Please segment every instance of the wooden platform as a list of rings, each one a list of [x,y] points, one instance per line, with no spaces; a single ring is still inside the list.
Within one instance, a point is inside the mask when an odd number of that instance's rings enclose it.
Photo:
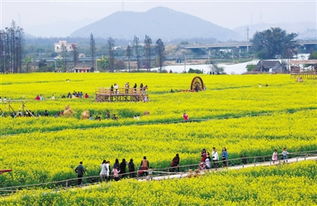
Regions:
[[[119,89],[115,90],[117,89],[112,90],[103,88],[99,88],[96,92],[96,101],[99,102],[135,102],[142,101],[147,102],[149,99],[147,94],[145,90],[136,89],[132,88],[126,89],[125,88]]]
[[[291,73],[291,77],[293,78],[297,78],[301,77],[303,79],[316,79],[317,81],[317,72],[303,72],[299,73]]]

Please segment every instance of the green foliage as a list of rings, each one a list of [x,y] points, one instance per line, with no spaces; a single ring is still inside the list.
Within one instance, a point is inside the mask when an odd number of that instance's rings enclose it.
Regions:
[[[200,74],[204,73],[202,71],[198,69],[194,69],[190,68],[188,71],[188,73],[193,73]]]
[[[317,51],[314,51],[310,54],[309,59],[317,59]]]
[[[271,59],[279,57],[284,58],[290,58],[296,53],[296,49],[295,51],[297,45],[295,39],[297,35],[297,34],[293,33],[287,34],[285,30],[283,30],[280,28],[272,28],[261,32],[256,32],[252,40],[251,41],[256,52],[258,57],[262,59]]]
[[[248,72],[253,71],[256,69],[256,65],[252,64],[248,64],[246,67]]]

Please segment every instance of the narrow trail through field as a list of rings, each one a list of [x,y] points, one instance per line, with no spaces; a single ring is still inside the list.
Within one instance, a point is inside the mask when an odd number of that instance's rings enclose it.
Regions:
[[[274,164],[271,159],[270,161],[258,162],[255,160],[268,157],[270,156],[249,157],[249,159],[254,158],[254,163],[242,164],[227,167],[223,167],[208,169],[200,170],[198,169],[199,165],[198,164],[188,165],[183,165],[179,167],[187,170],[183,172],[170,172],[169,169],[171,168],[159,168],[147,170],[149,174],[147,176],[132,178],[141,181],[159,181],[171,179],[175,179],[195,177],[215,172],[220,172],[234,170],[240,170],[246,168],[258,167],[271,166],[278,166],[286,164],[291,164],[304,161],[313,160],[317,161],[317,151],[308,151],[304,153],[292,153],[298,156],[291,158],[290,157],[285,164],[283,161],[284,160],[277,160]],[[67,184],[71,181],[77,181],[77,178],[70,179],[56,182],[43,183],[30,185],[26,185],[6,187],[0,188],[0,196],[3,195],[7,196],[22,189],[45,187],[49,186],[49,184],[55,184],[57,185],[49,188],[55,189],[51,192],[59,192],[65,190],[90,189],[102,186],[105,182],[102,183],[98,182],[89,183],[79,186],[70,186]],[[243,160],[243,158],[238,158],[236,159],[228,159],[231,161]],[[91,177],[84,177],[84,179],[93,178],[99,178],[99,176],[95,176]],[[110,186],[112,181],[106,183]],[[127,176],[131,173],[125,173]],[[66,184],[64,186],[60,184]],[[218,162],[221,163],[221,161]]]
[[[195,118],[188,120],[190,121],[185,121],[177,119],[164,119],[154,120],[140,121],[133,120],[135,121],[119,122],[97,122],[94,124],[85,125],[83,124],[72,125],[65,127],[49,127],[37,128],[29,129],[31,128],[21,129],[16,129],[8,132],[2,130],[3,134],[0,137],[4,137],[19,134],[37,132],[54,132],[69,129],[84,130],[88,129],[112,127],[131,126],[155,125],[160,124],[178,124],[196,122],[202,122],[214,120],[234,119],[248,117],[252,117],[265,116],[272,115],[276,113],[293,113],[302,111],[317,110],[317,107],[303,107],[305,108],[290,109],[286,109],[275,111],[258,111],[254,112],[236,113],[229,113],[217,115],[210,116],[206,116],[201,118]]]

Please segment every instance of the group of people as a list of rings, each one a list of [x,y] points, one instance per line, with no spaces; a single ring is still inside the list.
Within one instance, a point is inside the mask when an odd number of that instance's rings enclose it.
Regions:
[[[62,98],[73,98],[71,99],[78,98],[85,98],[85,99],[89,98],[89,96],[86,92],[84,95],[82,91],[73,91],[73,93],[69,92],[66,96],[64,95],[62,95]]]
[[[120,178],[128,177],[133,178],[137,176],[144,176],[148,175],[150,165],[148,160],[147,160],[146,156],[144,156],[137,171],[133,160],[132,157],[128,163],[125,159],[122,159],[121,164],[117,158],[114,163],[112,168],[111,169],[110,162],[111,161],[103,160],[100,166],[100,173],[99,173],[101,182],[102,181],[109,181],[112,174],[113,179],[116,181],[120,180]],[[78,185],[81,185],[83,177],[86,172],[86,168],[83,166],[83,162],[81,161],[79,165],[75,168],[75,172],[77,173],[78,181]],[[128,166],[128,171],[127,169]]]
[[[5,98],[0,97],[0,103],[3,103],[1,102],[6,103],[8,101],[7,97],[3,97]]]
[[[145,155],[139,165],[137,170],[132,158],[128,163],[123,158],[120,163],[117,158],[111,169],[110,162],[111,161],[103,160],[100,166],[100,173],[99,173],[101,181],[109,181],[111,178],[111,175],[116,182],[122,178],[127,177],[133,178],[137,176],[145,176],[149,175],[150,169],[150,164]],[[199,170],[202,170],[214,168],[216,169],[221,166],[224,167],[228,167],[229,163],[228,159],[229,155],[226,147],[223,146],[220,157],[216,148],[213,146],[211,154],[206,149],[202,149],[201,153],[201,157],[199,165]],[[170,163],[169,172],[179,172],[180,157],[177,153]],[[81,161],[80,164],[76,167],[75,172],[77,173],[78,181],[78,185],[82,184],[83,175],[85,174],[86,170]],[[286,163],[288,162],[288,157],[289,153],[285,147],[281,154],[283,162]],[[272,157],[273,165],[278,159],[278,152],[276,148],[273,153]],[[241,158],[243,164],[247,164],[247,159],[244,155]],[[222,165],[219,164],[222,163]]]
[[[288,162],[288,158],[289,152],[288,153],[287,148],[283,148],[282,152],[281,153],[282,158],[283,162],[283,163],[287,163]],[[272,163],[275,164],[275,162],[279,161],[278,160],[278,153],[277,149],[275,149],[272,155]]]
[[[146,94],[146,92],[148,88],[148,86],[146,85],[144,86],[142,82],[139,87],[139,89],[136,82],[133,87],[131,88],[133,89],[130,89],[130,85],[128,81],[126,84],[125,82],[124,89],[124,94],[130,94],[132,90],[132,93],[138,93],[138,91],[142,94]],[[116,83],[114,83],[114,84],[110,86],[110,90],[112,94],[120,94],[119,85]]]
[[[211,154],[205,149],[202,150],[201,155],[201,160],[199,165],[199,169],[203,170],[204,169],[218,168],[219,166],[219,155],[216,148],[214,147],[212,148],[212,152]],[[222,149],[221,156],[222,167],[228,167],[228,152],[226,148],[225,147]]]

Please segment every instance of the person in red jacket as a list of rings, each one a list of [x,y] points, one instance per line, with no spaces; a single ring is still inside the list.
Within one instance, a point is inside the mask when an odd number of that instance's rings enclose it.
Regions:
[[[89,98],[89,96],[86,92],[84,96],[85,99]]]
[[[188,114],[184,113],[183,116],[184,121],[188,121],[189,119],[189,118]]]
[[[35,100],[40,101],[41,99],[39,95],[38,94],[35,98]]]

